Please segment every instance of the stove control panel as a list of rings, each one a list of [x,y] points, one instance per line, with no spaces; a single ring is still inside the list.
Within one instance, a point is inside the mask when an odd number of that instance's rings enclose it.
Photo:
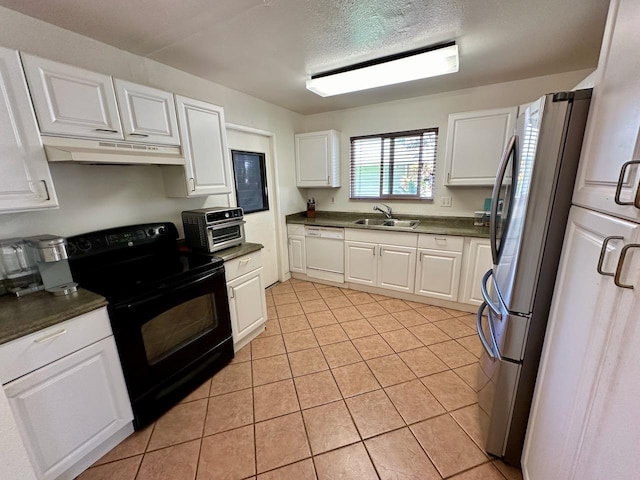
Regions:
[[[140,245],[147,245],[157,243],[175,243],[178,233],[173,223],[160,223],[156,224],[146,224],[115,228],[67,238],[69,255],[73,259],[90,255],[129,248]]]

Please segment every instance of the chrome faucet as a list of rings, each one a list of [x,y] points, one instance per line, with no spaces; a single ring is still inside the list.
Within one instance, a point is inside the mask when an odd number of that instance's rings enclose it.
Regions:
[[[393,217],[393,213],[391,207],[385,204],[380,204],[383,205],[386,209],[386,211],[382,209],[376,205],[374,205],[373,210],[381,212],[388,219],[392,219]]]

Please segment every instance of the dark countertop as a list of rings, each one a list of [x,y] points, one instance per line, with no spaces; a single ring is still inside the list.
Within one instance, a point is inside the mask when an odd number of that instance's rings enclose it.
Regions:
[[[212,254],[212,255],[223,258],[224,261],[228,261],[244,255],[249,254],[262,249],[264,246],[260,244],[245,242],[243,244],[218,251]]]
[[[21,337],[107,305],[107,301],[104,297],[84,289],[79,288],[77,293],[66,296],[56,296],[44,291],[33,293],[20,298],[8,293],[0,298],[0,344],[6,343],[17,338]]]
[[[339,212],[317,211],[315,218],[307,218],[305,212],[288,215],[286,219],[286,223],[333,227],[354,228],[373,230],[394,231],[416,233],[461,236],[489,238],[489,227],[477,227],[473,225],[474,221],[473,217],[454,217],[407,215],[394,215],[394,218],[421,220],[415,229],[357,225],[352,222],[364,218],[385,218],[381,215],[353,212]]]

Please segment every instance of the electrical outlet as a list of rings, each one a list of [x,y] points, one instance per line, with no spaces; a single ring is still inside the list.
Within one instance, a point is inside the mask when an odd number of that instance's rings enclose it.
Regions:
[[[452,201],[451,197],[440,197],[440,206],[443,207],[451,207],[452,205]]]

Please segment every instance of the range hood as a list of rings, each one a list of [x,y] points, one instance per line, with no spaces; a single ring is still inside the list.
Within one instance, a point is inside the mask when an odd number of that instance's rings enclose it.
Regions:
[[[158,165],[185,165],[180,146],[169,146],[149,145],[115,140],[91,140],[62,137],[42,136],[45,152],[49,162],[70,162],[92,164]]]

